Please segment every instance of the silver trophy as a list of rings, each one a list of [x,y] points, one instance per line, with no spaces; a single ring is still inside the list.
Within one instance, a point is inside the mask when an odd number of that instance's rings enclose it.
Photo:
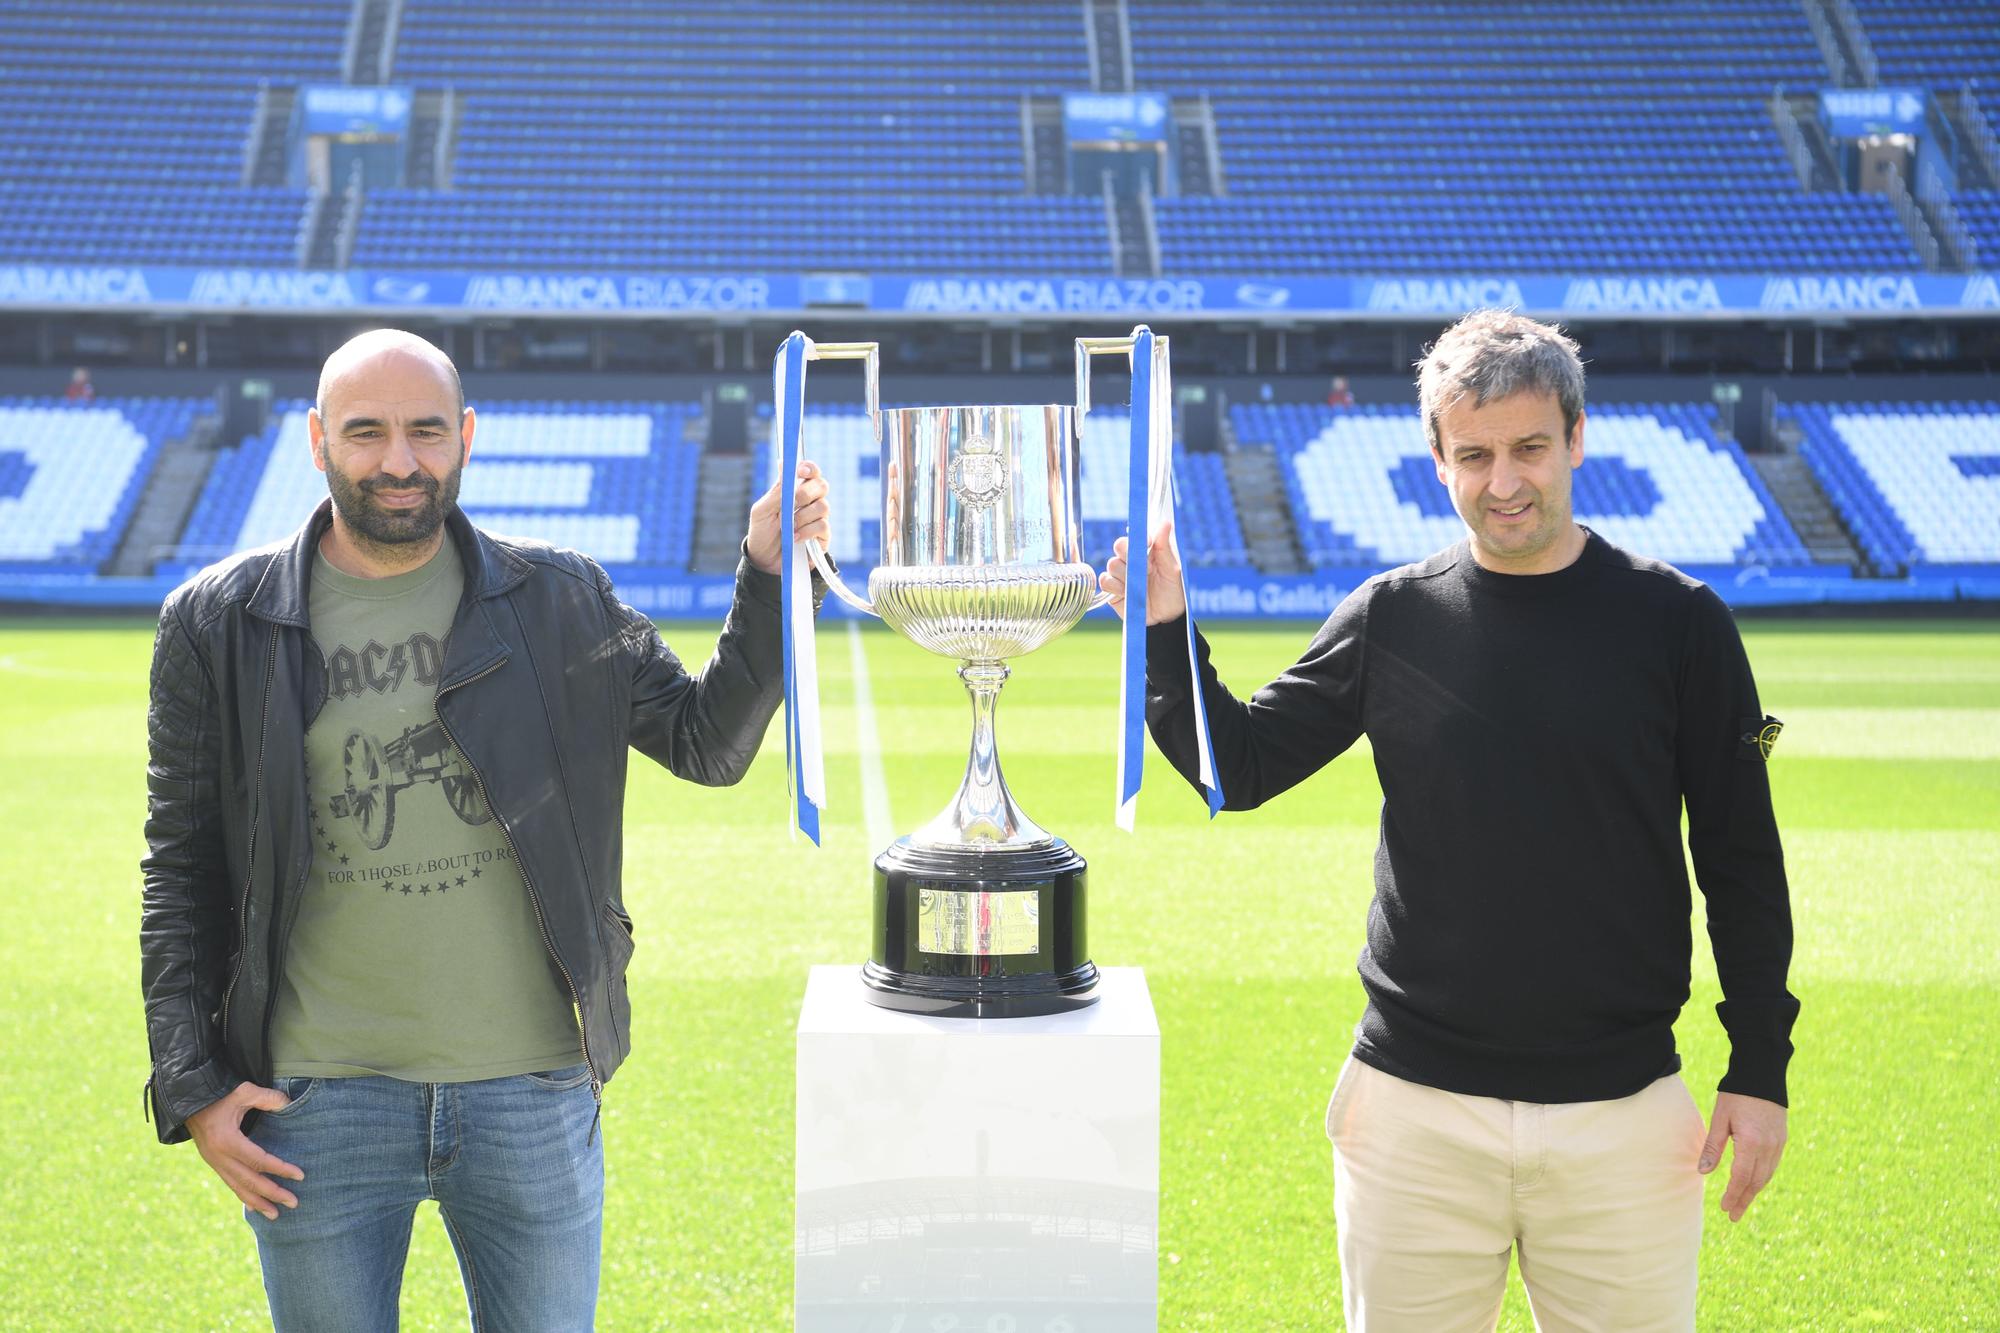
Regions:
[[[887,1007],[949,1016],[1004,1017],[1053,1012],[1092,1003],[1099,973],[1087,954],[1084,859],[1064,841],[1022,812],[1004,781],[995,742],[994,711],[1010,662],[1068,631],[1086,612],[1109,601],[1083,556],[1077,482],[1081,419],[1088,409],[1089,356],[1131,351],[1132,337],[1076,340],[1078,405],[951,406],[880,409],[877,343],[815,344],[815,360],[864,360],[867,412],[881,450],[882,497],[881,552],[864,600],[846,586],[817,541],[807,542],[809,559],[837,596],[930,651],[957,660],[974,716],[965,776],[945,809],[922,828],[898,839],[876,859],[873,944],[863,972],[872,1000]]]

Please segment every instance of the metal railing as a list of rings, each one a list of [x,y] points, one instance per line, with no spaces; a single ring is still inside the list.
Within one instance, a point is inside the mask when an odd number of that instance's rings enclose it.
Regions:
[[[1859,67],[1858,72],[1865,87],[1877,87],[1879,76],[1879,63],[1861,21],[1850,0],[1826,0],[1853,56]]]
[[[1924,216],[1898,172],[1884,172],[1884,191],[1928,270],[1937,271],[1941,266],[1939,244]]]
[[[1122,262],[1124,247],[1110,171],[1101,174],[1101,192],[1115,275],[1126,276]]]
[[[1977,266],[1978,243],[1964,225],[1947,188],[1933,165],[1926,161],[1920,169],[1916,196],[1929,210],[1931,219],[1937,224],[1939,242],[1957,267],[1969,269]]]
[[[250,130],[245,143],[241,185],[248,186],[253,183],[257,166],[263,151],[270,101],[270,87],[267,80],[259,80]]]
[[[394,56],[399,41],[401,24],[405,7],[405,0],[387,0],[385,20],[377,62],[377,83],[388,83],[393,70]]]
[[[1219,197],[1227,193],[1224,181],[1217,129],[1212,105],[1208,94],[1205,90],[1200,96],[1201,115],[1206,151],[1211,193]]]
[[[1116,0],[1115,7],[1118,25],[1123,84],[1122,90],[1129,92],[1134,89],[1131,30],[1129,11],[1126,0]]]
[[[448,87],[441,91],[435,142],[432,147],[434,155],[432,185],[434,189],[449,189],[451,184],[451,167],[455,153],[455,140],[459,108],[459,99],[454,89]]]
[[[1780,141],[1792,163],[1802,189],[1811,192],[1814,188],[1816,175],[1813,155],[1806,141],[1794,110],[1781,85],[1774,90],[1769,103],[1770,113]]]
[[[295,242],[296,266],[303,269],[308,267],[314,237],[317,233],[322,214],[333,196],[329,193],[312,191],[308,195]]]
[[[1149,180],[1141,179],[1139,197],[1139,210],[1143,223],[1143,235],[1149,271],[1145,276],[1157,276],[1161,271],[1161,256],[1154,202],[1154,193]]]
[[[357,161],[352,166],[342,195],[341,208],[333,245],[336,268],[347,268],[350,264],[357,237],[361,214],[365,204],[364,173],[361,163]]]
[[[1099,58],[1094,0],[1080,0],[1086,44],[1087,65],[1090,73],[1092,91],[1102,91],[1099,73]]]
[[[1037,193],[1037,150],[1032,99],[1030,95],[1024,93],[1020,99],[1020,119],[1024,172],[1024,194],[1033,195]]]
[[[360,57],[359,44],[363,23],[369,0],[353,0],[344,36],[341,66],[343,82],[351,84],[357,81],[357,68]]]
[[[1958,94],[1959,121],[1964,130],[1973,152],[1978,156],[1990,179],[2000,184],[2000,144],[1979,103],[1973,86],[1968,82],[1963,84]]]
[[[1831,82],[1837,86],[1844,86],[1848,80],[1847,63],[1830,23],[1818,0],[1800,0],[1813,37],[1827,67]]]

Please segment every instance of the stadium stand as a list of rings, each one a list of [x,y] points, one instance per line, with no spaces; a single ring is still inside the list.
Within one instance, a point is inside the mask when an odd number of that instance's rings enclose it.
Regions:
[[[1374,4],[1276,0],[1229,6],[1227,23],[1203,0],[1132,0],[1136,85],[1211,99],[1229,191],[1228,198],[1158,200],[1163,270],[1182,274],[1586,269],[1745,272],[1801,265],[1911,270],[1920,262],[1886,200],[1877,196],[1803,193],[1782,151],[1766,107],[1775,86],[1819,87],[1828,77],[1798,4],[1769,0],[1663,6],[1633,3]]]
[[[1884,85],[1921,86],[1936,94],[1967,93],[1975,100],[1989,129],[2000,122],[2000,14],[1991,3],[1916,5],[1888,0],[1856,0],[1853,8],[1877,62],[1877,80]],[[1976,258],[1990,264],[2000,257],[2000,191],[1973,188],[1962,181],[1952,197],[1960,218],[1979,250]]]
[[[1575,475],[1573,501],[1578,519],[1618,544],[1676,563],[1693,566],[1810,566],[1811,557],[1737,444],[1717,439],[1711,407],[1681,404],[1605,405],[1591,408],[1585,434],[1585,462]],[[1287,489],[1309,561],[1316,566],[1378,569],[1420,559],[1464,536],[1464,529],[1435,473],[1418,413],[1410,407],[1369,407],[1339,411],[1314,404],[1232,405],[1230,420],[1242,444],[1273,447],[1287,467]]]
[[[1024,195],[1021,96],[1089,87],[1083,29],[1075,5],[1043,0],[935,5],[887,0],[838,7],[748,6],[712,0],[672,7],[604,1],[562,7],[462,1],[411,6],[402,30],[396,77],[425,86],[451,86],[467,96],[450,192],[373,192],[360,228],[354,262],[384,267],[501,264],[556,268],[597,265],[723,270],[785,268],[1089,273],[1110,271],[1102,201]]]
[[[2000,19],[1991,3],[1912,3],[1908,0],[1853,0],[1853,7],[1878,63],[1878,81],[1887,85],[1915,83],[1935,89],[1954,87],[1966,82],[1985,85],[1980,91],[1993,110],[2000,110],[2000,87],[1992,86],[1996,70],[2000,70]]]
[[[0,397],[0,572],[94,573],[114,552],[164,442],[185,434],[205,401],[179,398],[102,398],[88,406],[66,403],[61,398]]]
[[[1250,560],[1220,453],[1187,451],[1177,440],[1174,456],[1178,541],[1184,560],[1191,566],[1249,566]],[[1114,540],[1125,533],[1128,498],[1130,446],[1130,414],[1122,409],[1093,408],[1084,421],[1079,480],[1086,557],[1100,567],[1110,557]]]
[[[687,428],[700,409],[692,403],[523,402],[493,401],[478,413],[474,462],[464,473],[460,504],[474,521],[491,530],[577,548],[606,564],[685,571],[689,561],[700,447]],[[222,452],[191,518],[178,559],[161,563],[160,573],[184,573],[222,555],[286,538],[326,494],[325,479],[311,463],[306,421],[307,401],[277,403],[267,430]]]
[[[1090,55],[1078,6],[1058,0],[965,0],[945,8],[903,0],[844,5],[430,0],[404,10],[392,54],[396,82],[461,97],[450,189],[373,189],[359,218],[351,263],[377,269],[481,268],[1110,274],[1111,234],[1101,199],[1029,194],[1023,99],[1090,89]],[[1801,9],[1782,0],[1639,3],[1322,3],[1318,0],[1129,0],[1133,84],[1211,104],[1226,193],[1156,201],[1160,271],[1171,276],[1569,270],[1741,272],[1797,267],[1908,271],[1921,260],[1883,196],[1801,191],[1768,116],[1773,88],[1812,89],[1830,81]],[[0,257],[19,260],[293,265],[308,197],[300,190],[242,184],[260,86],[337,81],[350,5],[113,0],[83,7],[27,0],[0,11]],[[1952,87],[2000,68],[1990,6],[1957,4],[1922,12],[1874,0],[1860,7],[1889,75]],[[1969,228],[1991,243],[2000,203],[1968,191]]]
[[[1961,190],[1952,197],[1959,216],[1978,247],[1980,256],[2000,256],[2000,191]]]
[[[1019,277],[1111,274],[1113,229],[1103,199],[1034,194],[1032,100],[1086,90],[1105,78],[1102,32],[1072,0],[649,3],[645,0],[427,0],[399,8],[381,72],[396,83],[455,97],[452,173],[435,188],[372,189],[360,213],[351,263],[370,270],[615,270],[760,274],[809,270]],[[1774,89],[1808,95],[1834,81],[1795,0],[1551,0],[1126,0],[1132,83],[1213,117],[1218,193],[1150,200],[1161,272],[1173,276],[1911,274],[1924,262],[1883,196],[1802,189],[1770,118]],[[0,264],[298,266],[310,211],[306,191],[245,183],[271,162],[270,101],[303,84],[337,83],[362,10],[348,0],[16,0],[0,16]],[[617,568],[684,572],[690,567],[705,416],[694,402],[541,400],[532,383],[485,407],[462,504],[492,528],[577,546]],[[1992,402],[1784,406],[1778,413],[1872,573],[1889,579],[2000,565]],[[1844,576],[1820,565],[1707,403],[1596,406],[1575,494],[1579,516],[1614,540],[1693,568]],[[1431,469],[1414,409],[1245,402],[1229,408],[1236,442],[1273,451],[1307,566],[1343,576],[1420,557],[1461,533]],[[80,407],[0,398],[0,572],[101,573],[166,442],[185,432],[206,400],[115,398]],[[277,403],[267,428],[220,451],[163,577],[289,533],[325,490],[305,451],[304,401]],[[2000,26],[1991,1],[1911,6],[1904,0],[1851,0],[1884,84],[1970,99],[2000,125]],[[837,485],[835,556],[865,566],[880,546],[877,451],[857,407],[811,412],[807,441]],[[1238,571],[1252,563],[1222,454],[1176,450],[1183,554],[1193,564]],[[1127,415],[1100,407],[1084,422],[1080,502],[1086,558],[1101,564],[1123,524]],[[2000,189],[1972,170],[1950,196],[1978,255],[2000,255]]]
[[[1915,403],[1797,404],[1780,406],[1779,421],[1794,423],[1803,435],[1799,448],[1878,574],[1895,575],[1913,572],[1954,575],[1970,564],[1991,572],[2000,561],[2000,401]]]
[[[577,547],[606,564],[678,573],[688,569],[700,451],[695,403],[498,402],[486,406],[460,500],[475,520],[496,530]],[[1798,431],[1801,451],[1876,575],[1991,573],[2000,560],[2000,402],[1779,404],[1777,422]],[[1731,568],[1820,574],[1799,536],[1737,443],[1719,438],[1710,404],[1647,403],[1594,405],[1573,496],[1577,517],[1615,542],[1702,572]],[[1381,405],[1342,410],[1301,403],[1236,403],[1229,418],[1241,447],[1273,449],[1283,464],[1287,495],[1309,564],[1323,571],[1369,571],[1420,558],[1464,535],[1436,476],[1415,408]],[[3,569],[90,571],[109,556],[161,441],[186,429],[202,400],[125,400],[83,409],[49,400],[0,400],[0,551]],[[181,575],[229,552],[285,538],[325,492],[307,453],[304,400],[277,403],[267,430],[220,452],[175,560],[161,562],[159,573]],[[879,451],[859,405],[828,405],[807,413],[806,447],[838,489],[833,553],[844,565],[869,566],[880,552]],[[1176,448],[1181,551],[1194,567],[1246,568],[1250,562],[1221,455]],[[1123,529],[1129,414],[1099,407],[1085,419],[1079,495],[1086,559],[1101,565]],[[759,488],[771,481],[774,452],[757,445]]]
[[[12,0],[0,9],[0,260],[178,264],[215,263],[293,266],[307,197],[305,190],[244,186],[245,157],[260,83],[337,82],[347,5],[331,3],[172,3],[167,0],[125,0],[81,6],[61,0]]]

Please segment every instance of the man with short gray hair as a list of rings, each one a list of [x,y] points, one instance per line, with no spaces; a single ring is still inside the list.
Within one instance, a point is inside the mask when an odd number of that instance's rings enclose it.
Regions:
[[[1335,610],[1298,663],[1244,702],[1224,688],[1199,643],[1198,671],[1227,808],[1252,809],[1303,780],[1367,735],[1384,795],[1372,906],[1358,968],[1369,1001],[1328,1107],[1346,1317],[1355,1331],[1493,1329],[1514,1251],[1541,1330],[1693,1329],[1703,1178],[1735,1143],[1722,1209],[1737,1221],[1775,1170],[1785,1141],[1786,1071],[1797,1004],[1785,985],[1792,940],[1787,884],[1764,763],[1778,724],[1765,716],[1731,613],[1712,590],[1661,562],[1623,551],[1573,521],[1570,480],[1584,458],[1584,375],[1576,344],[1556,329],[1508,312],[1478,311],[1446,330],[1419,365],[1420,405],[1437,475],[1469,532],[1466,542],[1369,580]],[[1156,743],[1191,783],[1199,776],[1180,578],[1170,543],[1150,542],[1148,718]],[[1707,1127],[1682,1078],[1671,1028],[1690,992],[1691,904],[1681,840],[1682,807],[1724,998],[1718,1009],[1732,1051]],[[1122,541],[1102,582],[1121,593],[1127,565]]]

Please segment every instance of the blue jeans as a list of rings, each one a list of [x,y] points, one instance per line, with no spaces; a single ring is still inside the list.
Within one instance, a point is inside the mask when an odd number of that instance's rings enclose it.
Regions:
[[[255,1235],[275,1330],[394,1330],[414,1212],[421,1200],[436,1199],[459,1262],[473,1330],[589,1330],[593,1324],[599,1272],[603,1183],[602,1139],[593,1133],[596,1109],[585,1065],[570,1069],[466,1083],[416,1083],[383,1077],[279,1078],[275,1084],[292,1099],[285,1109],[261,1115],[250,1136],[271,1153],[302,1168],[304,1181],[286,1182],[300,1202],[273,1221],[244,1210]]]

